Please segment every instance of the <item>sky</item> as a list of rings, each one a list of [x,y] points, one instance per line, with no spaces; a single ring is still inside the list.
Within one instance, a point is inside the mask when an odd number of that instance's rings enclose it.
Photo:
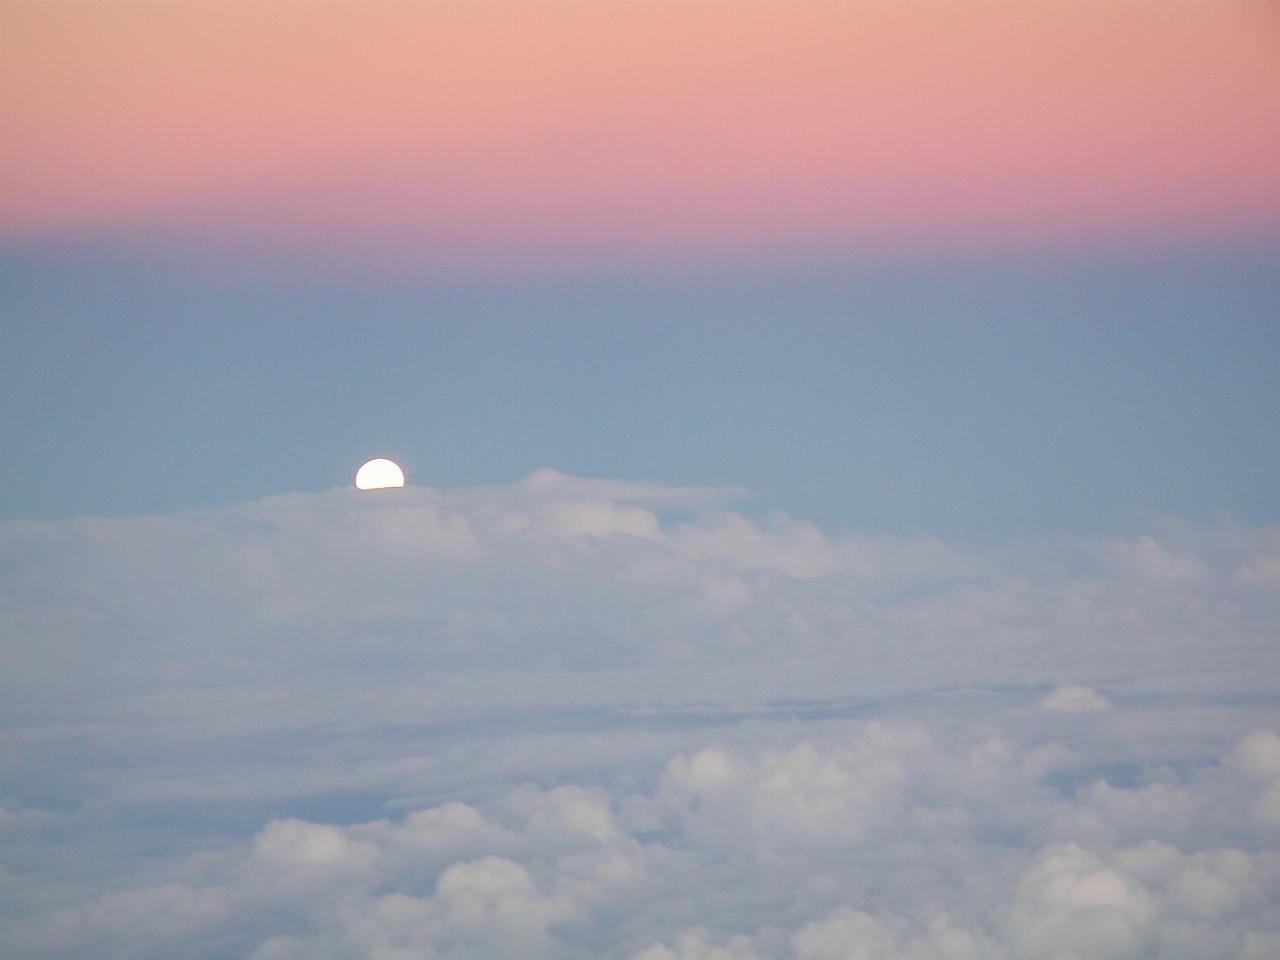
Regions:
[[[1280,270],[1280,25],[1270,4],[1188,0],[921,0],[911,3],[538,2],[286,3],[5,3],[0,92],[0,278],[6,302],[0,390],[8,417],[0,517],[49,517],[198,507],[339,484],[372,452],[400,456],[418,481],[444,485],[508,482],[546,465],[582,475],[744,487],[753,514],[779,509],[839,528],[999,537],[1116,530],[1147,511],[1276,522]]]
[[[1280,113],[1280,17],[1261,0],[795,0],[59,3],[0,0],[0,848],[0,954],[53,960],[1213,960],[1280,956]],[[405,466],[405,489],[357,492],[356,467],[381,455]]]
[[[1152,511],[1205,521],[1226,515],[1257,524],[1279,522],[1280,261],[1267,250],[1170,255],[955,257],[943,261],[770,266],[494,279],[444,276],[422,282],[225,276],[194,266],[161,270],[143,260],[24,254],[11,257],[3,271],[10,313],[0,358],[0,393],[9,418],[0,515],[17,518],[136,513],[226,504],[279,492],[324,490],[347,482],[364,458],[383,454],[403,462],[412,481],[445,487],[510,482],[546,465],[574,474],[744,488],[739,508],[761,517],[777,509],[839,529],[929,533],[988,539],[1124,531]]]
[[[21,240],[118,231],[164,231],[244,239],[412,263],[417,257],[559,259],[589,252],[620,257],[747,253],[1020,238],[1270,235],[1280,214],[1279,131],[1271,106],[1280,95],[1274,6],[1261,0],[976,0],[619,3],[605,0],[318,4],[285,3],[7,3],[4,58],[5,234]]]

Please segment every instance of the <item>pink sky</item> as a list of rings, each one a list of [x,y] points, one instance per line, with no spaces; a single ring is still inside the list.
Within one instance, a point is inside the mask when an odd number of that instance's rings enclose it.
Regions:
[[[55,3],[4,2],[0,47],[0,238],[19,241],[149,230],[382,250],[750,249],[1037,238],[1210,237],[1280,233],[1280,12],[1264,0],[860,0],[817,2],[565,0],[302,3]]]

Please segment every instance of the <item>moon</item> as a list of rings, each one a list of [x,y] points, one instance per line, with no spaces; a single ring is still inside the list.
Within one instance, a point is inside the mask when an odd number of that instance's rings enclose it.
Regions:
[[[365,463],[360,467],[355,476],[355,486],[361,490],[370,490],[405,487],[405,475],[400,466],[391,460],[383,458],[376,458]]]

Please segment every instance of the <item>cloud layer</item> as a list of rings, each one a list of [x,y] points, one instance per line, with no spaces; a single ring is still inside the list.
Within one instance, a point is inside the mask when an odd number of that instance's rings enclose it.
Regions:
[[[476,958],[598,957],[661,960],[1273,957],[1280,941],[1280,696],[1271,664],[1280,609],[1280,531],[1159,521],[1136,538],[977,548],[922,536],[887,540],[832,533],[780,516],[758,524],[728,509],[736,492],[595,481],[542,471],[511,487],[292,495],[216,511],[169,516],[6,524],[0,531],[5,705],[0,943],[27,957]]]

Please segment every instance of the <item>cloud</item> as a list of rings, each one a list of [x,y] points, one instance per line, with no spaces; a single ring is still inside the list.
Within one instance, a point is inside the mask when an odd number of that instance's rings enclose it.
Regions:
[[[1054,688],[1039,701],[1039,705],[1045,710],[1069,713],[1084,713],[1104,711],[1112,708],[1111,702],[1098,692],[1088,687],[1074,684],[1064,684]]]
[[[102,949],[158,956],[177,948],[191,956],[314,957],[510,957],[727,958],[936,960],[1249,956],[1280,931],[1280,847],[1262,833],[1242,835],[1224,827],[1163,840],[1162,811],[1144,802],[1149,786],[1106,786],[1127,801],[1111,805],[1098,795],[1102,780],[1070,789],[1057,777],[1079,761],[1068,751],[1046,765],[1034,746],[991,740],[989,730],[930,730],[875,721],[828,729],[824,741],[783,737],[785,748],[724,744],[670,757],[664,770],[644,783],[589,787],[513,785],[477,808],[453,801],[403,816],[343,826],[292,819],[267,823],[252,840],[215,858],[191,857],[188,880],[113,893],[23,925],[18,944],[33,955],[89,956]],[[1259,738],[1252,733],[1209,767],[1186,776],[1148,769],[1195,819],[1231,814],[1248,799],[1248,772],[1234,761]],[[1147,807],[1150,828],[1121,843],[1104,835],[1060,837],[1067,815],[1125,821],[1129,802]]]
[[[882,919],[851,907],[839,907],[826,916],[803,927],[790,938],[791,955],[798,960],[886,960],[971,960],[990,956],[999,948],[979,931],[971,931],[956,927],[945,914],[937,915],[918,925],[900,918]]]
[[[0,944],[7,953],[38,958],[561,958],[787,960],[866,956],[895,960],[1271,957],[1280,933],[1280,698],[1270,666],[1280,598],[1260,572],[1280,557],[1280,531],[1169,523],[1129,541],[1069,541],[982,548],[921,537],[882,539],[831,533],[781,515],[759,522],[725,509],[728,492],[589,480],[543,471],[512,487],[363,496],[342,489],[172,516],[15,523],[0,526],[4,796],[0,796]]]

